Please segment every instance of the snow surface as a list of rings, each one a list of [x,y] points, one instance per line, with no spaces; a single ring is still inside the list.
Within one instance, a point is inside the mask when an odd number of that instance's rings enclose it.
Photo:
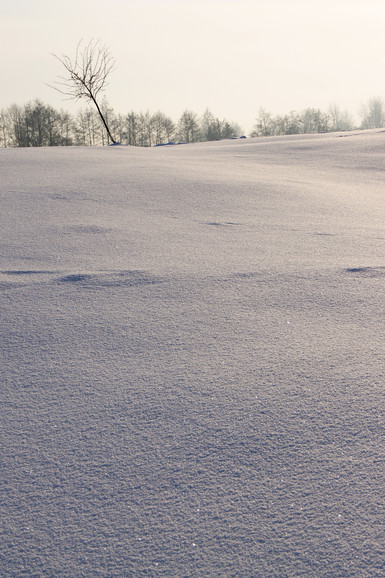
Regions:
[[[385,131],[376,131],[232,141],[143,149],[125,147],[25,149],[1,150],[0,294],[1,298],[1,547],[1,576],[384,576],[385,570],[384,344],[385,216],[384,173]]]

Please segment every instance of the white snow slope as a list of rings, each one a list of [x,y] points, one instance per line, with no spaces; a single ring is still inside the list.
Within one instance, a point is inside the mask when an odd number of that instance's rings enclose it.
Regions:
[[[385,481],[384,366],[385,202],[384,179],[385,131],[233,141],[144,149],[125,147],[1,150],[0,294],[1,304],[1,545],[0,572],[1,576],[256,576],[383,576],[385,572]]]

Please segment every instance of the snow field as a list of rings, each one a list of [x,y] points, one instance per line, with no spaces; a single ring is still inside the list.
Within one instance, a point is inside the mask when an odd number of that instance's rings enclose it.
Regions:
[[[0,567],[3,575],[84,576],[382,576],[384,571],[384,418],[383,284],[385,279],[383,154],[385,134],[379,130],[362,132],[220,142],[142,150],[129,147],[1,150],[0,285],[2,373],[1,402],[1,516],[3,527]]]

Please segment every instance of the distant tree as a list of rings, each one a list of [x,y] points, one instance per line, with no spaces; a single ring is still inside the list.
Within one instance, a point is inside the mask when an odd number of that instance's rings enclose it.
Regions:
[[[9,111],[10,125],[10,129],[12,136],[13,145],[17,147],[24,147],[29,146],[27,133],[24,120],[24,109],[20,106],[15,104],[10,106]]]
[[[134,146],[138,146],[138,126],[139,122],[137,113],[131,111],[126,117],[126,140],[128,145]]]
[[[74,59],[64,55],[60,57],[55,54],[52,55],[64,66],[67,75],[63,77],[59,77],[61,80],[53,88],[75,100],[83,99],[91,103],[95,106],[109,138],[112,143],[116,142],[112,135],[106,119],[99,103],[99,96],[104,90],[107,84],[108,78],[114,67],[114,61],[107,48],[98,41],[91,41],[82,48],[80,42],[78,43]]]
[[[301,119],[303,126],[301,132],[305,134],[319,133],[330,132],[330,118],[328,114],[323,112],[319,109],[312,108],[308,108],[303,111],[301,115]]]
[[[287,119],[286,130],[285,134],[290,135],[296,134],[300,134],[301,130],[301,122],[300,115],[297,111],[293,110],[287,115]]]
[[[189,110],[185,110],[182,114],[178,122],[177,131],[178,138],[182,141],[188,143],[197,142],[200,140],[201,136],[199,121],[197,114]]]
[[[234,137],[240,135],[240,130],[238,126],[224,119],[222,120],[216,118],[210,110],[206,109],[200,119],[200,124],[201,140],[206,141],[210,141]]]
[[[9,139],[13,146],[22,147],[30,147],[53,146],[61,144],[59,114],[53,107],[46,105],[38,99],[23,106],[12,105],[8,110],[8,120],[9,124],[8,129]]]
[[[28,145],[32,147],[39,147],[43,145],[45,138],[47,129],[45,125],[46,118],[43,104],[39,101],[35,101],[34,103],[29,103],[25,106],[24,113],[24,120]]]
[[[79,111],[76,117],[76,144],[82,146],[94,146],[100,143],[100,124],[97,113],[91,109],[85,109]]]
[[[73,145],[75,129],[75,123],[72,117],[67,111],[61,110],[59,114],[58,125],[59,123],[60,141],[60,146],[69,146]]]
[[[218,119],[216,119],[212,112],[207,108],[204,112],[200,120],[201,136],[202,140],[206,141],[210,141],[215,140],[221,138],[220,124]]]
[[[372,97],[367,103],[362,106],[360,113],[362,119],[361,128],[367,129],[372,128],[380,128],[385,126],[385,104],[383,99],[379,97]]]
[[[151,125],[152,131],[152,140],[153,144],[162,144],[171,141],[173,134],[175,130],[175,126],[172,120],[159,110],[152,117]]]
[[[165,137],[166,142],[172,142],[175,137],[176,126],[174,122],[170,117],[166,116],[163,119],[163,128],[164,132],[166,139]]]
[[[126,130],[126,126],[125,117],[121,114],[117,114],[119,115],[115,115],[114,119],[113,130],[115,135],[118,136],[118,142],[122,143],[126,141],[127,135]]]
[[[275,124],[274,119],[271,114],[261,107],[259,111],[256,123],[253,128],[251,135],[253,137],[271,136],[275,134]]]
[[[271,128],[272,134],[277,135],[282,135],[287,134],[287,127],[288,119],[287,115],[281,116],[283,115],[278,115],[274,117],[273,116],[271,123]]]
[[[150,112],[146,111],[145,113],[141,112],[138,116],[137,131],[137,145],[143,147],[147,147],[152,146],[153,142],[152,141],[152,129],[153,131],[152,122],[152,118]]]
[[[343,131],[352,130],[354,125],[352,115],[346,110],[341,110],[336,104],[332,104],[329,106],[330,126],[332,131]]]
[[[9,110],[2,109],[0,112],[0,147],[7,147],[12,146],[12,142],[11,121]]]
[[[37,99],[31,105],[27,105],[25,109],[26,119],[29,124],[31,141],[30,146],[56,146],[60,145],[60,115],[52,106],[44,104],[43,102]]]
[[[220,138],[226,139],[238,136],[240,135],[240,130],[239,126],[232,122],[231,122],[224,119],[221,122],[221,136]]]
[[[42,143],[42,146],[57,146],[61,145],[60,122],[60,114],[51,106],[43,105],[42,110],[42,125],[46,127],[46,132],[45,137]]]

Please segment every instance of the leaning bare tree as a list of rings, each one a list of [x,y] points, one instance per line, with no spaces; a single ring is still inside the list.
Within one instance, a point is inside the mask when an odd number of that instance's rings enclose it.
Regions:
[[[111,133],[107,122],[98,103],[98,95],[103,92],[107,84],[107,80],[114,66],[114,60],[109,51],[100,41],[91,40],[89,43],[82,47],[82,40],[78,43],[74,59],[64,55],[60,57],[55,54],[52,55],[64,66],[67,73],[64,77],[59,77],[60,81],[56,82],[53,88],[75,100],[83,99],[94,104],[96,108],[107,133],[108,137],[114,145],[116,142]]]

